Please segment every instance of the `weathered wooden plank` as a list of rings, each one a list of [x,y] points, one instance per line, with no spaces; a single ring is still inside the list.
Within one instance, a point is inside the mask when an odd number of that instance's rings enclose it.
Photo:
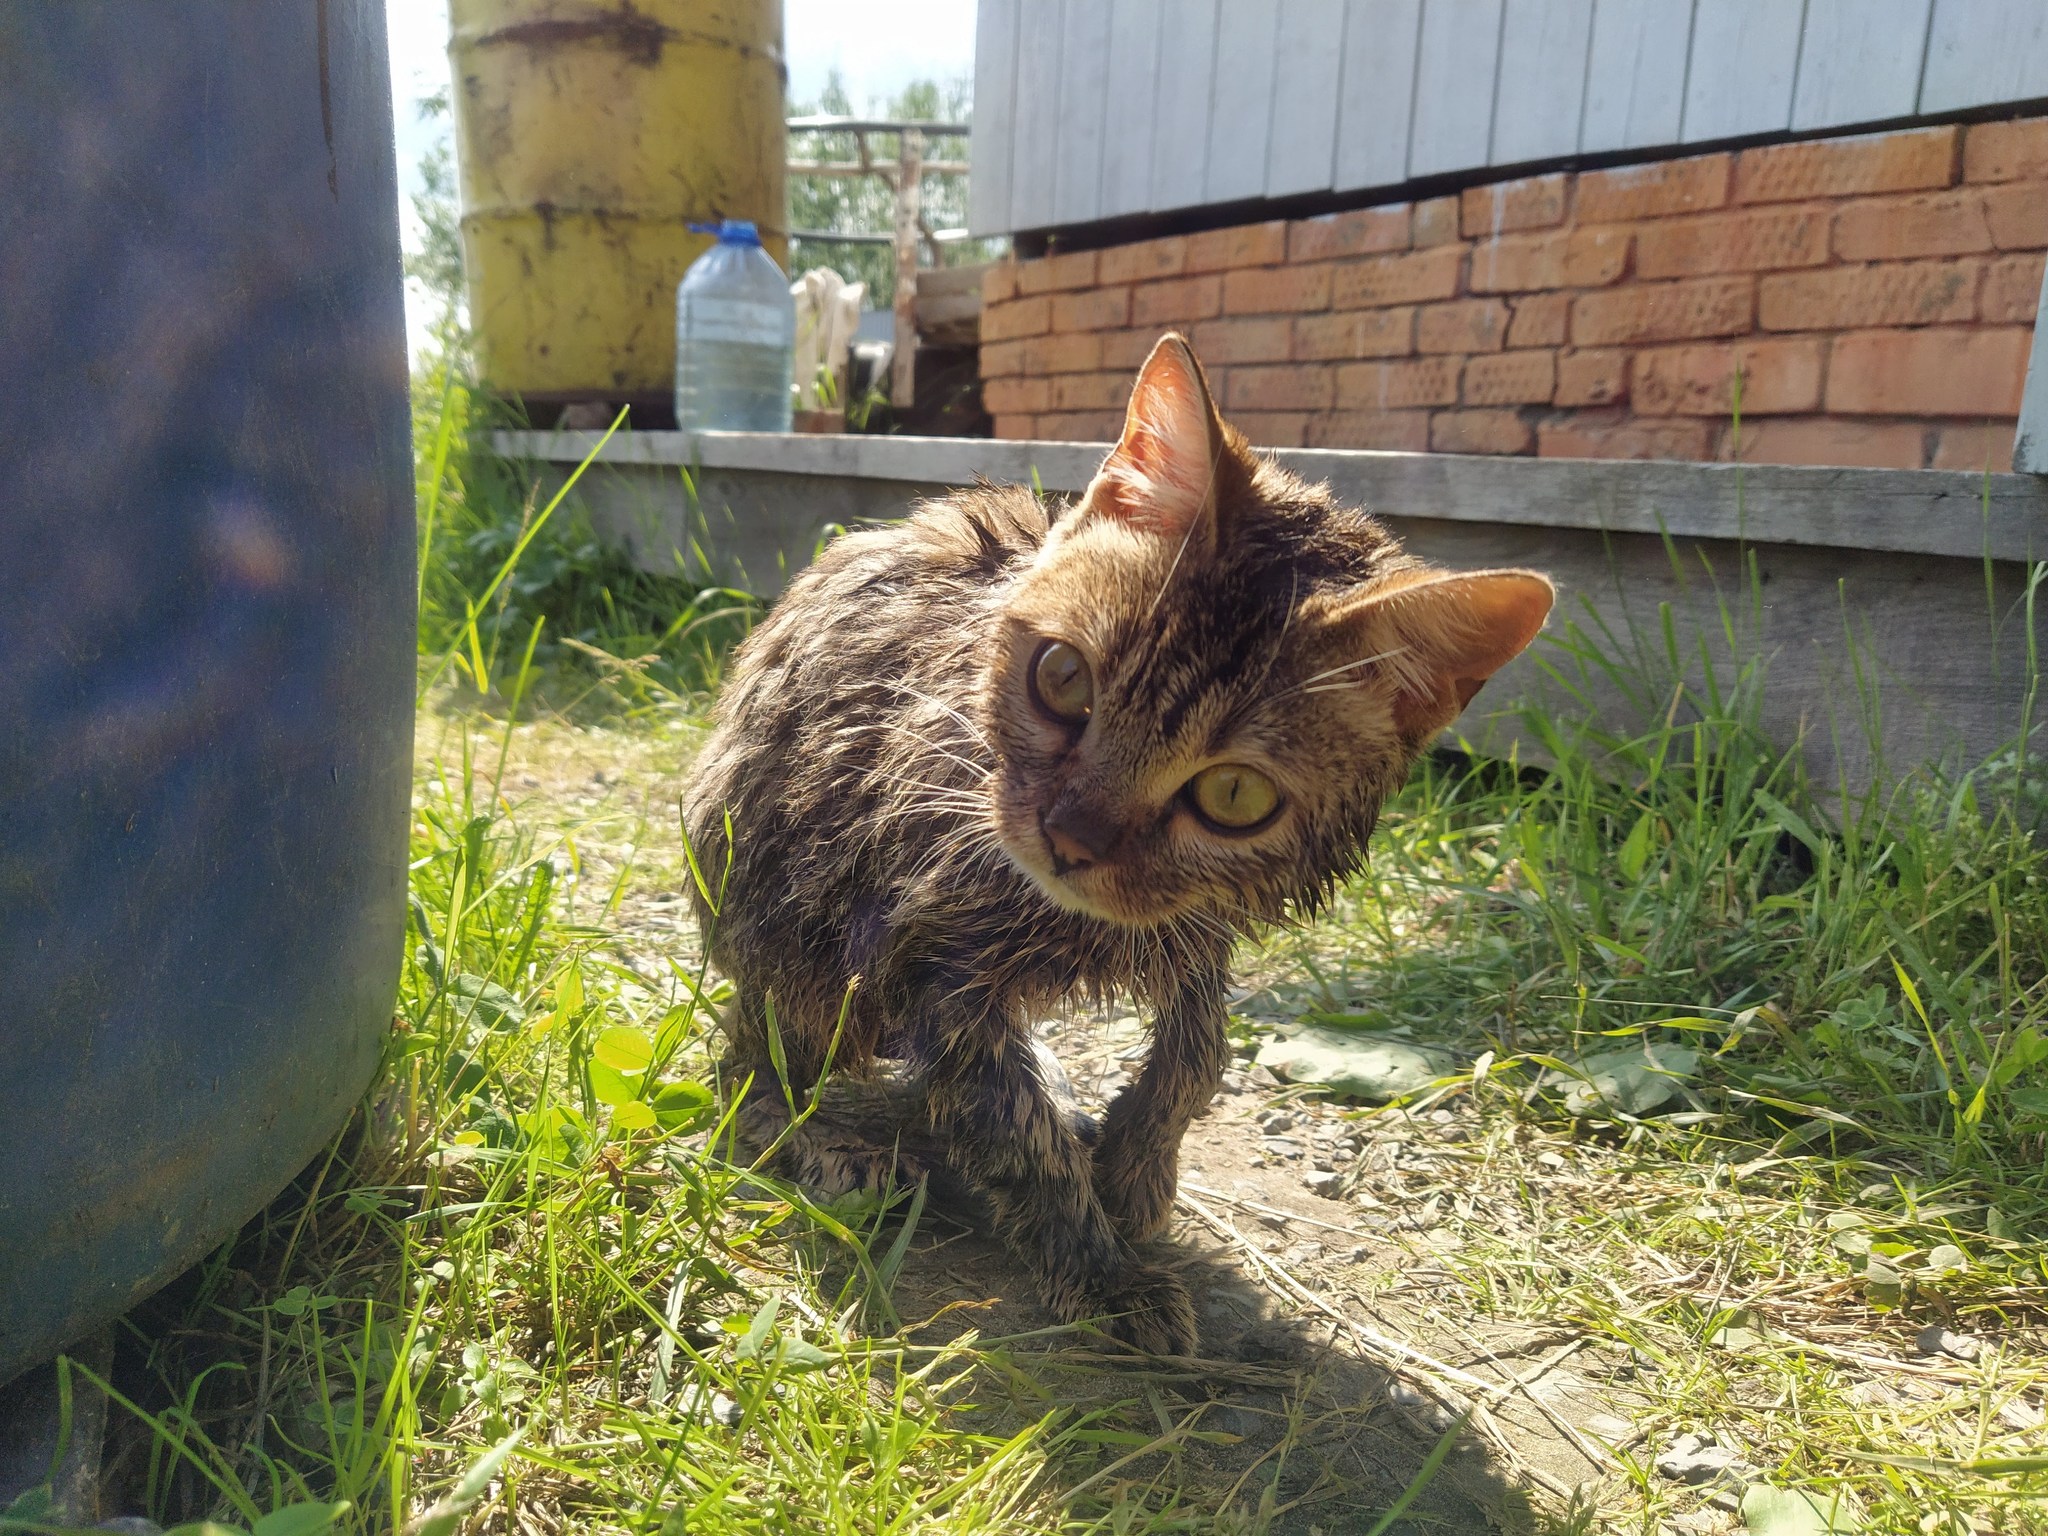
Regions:
[[[1647,461],[1553,460],[1341,450],[1283,449],[1274,454],[1280,463],[1311,480],[1326,481],[1346,500],[1398,515],[1520,526],[1768,541],[1844,550],[1873,549],[1959,558],[2022,561],[2048,558],[2048,482],[2020,473],[1989,477],[1976,473]],[[653,432],[616,436],[604,451],[604,462],[686,465],[953,485],[984,475],[998,482],[1027,483],[1035,471],[1047,491],[1083,490],[1108,450],[1108,444],[909,437]],[[498,433],[493,445],[505,457],[577,462],[595,446],[600,433]]]
[[[1272,111],[1264,189],[1269,198],[1321,190],[1332,186],[1346,15],[1345,0],[1290,0],[1279,7],[1273,75]]]
[[[1107,97],[1100,199],[1103,217],[1142,212],[1151,208],[1154,140],[1157,126],[1159,68],[1166,0],[1114,0],[1111,9]]]
[[[1505,0],[1489,157],[1490,165],[1511,165],[1572,155],[1578,148],[1589,55],[1594,0]]]
[[[1109,59],[1111,11],[1092,0],[1076,0],[1063,6],[1060,53],[1060,108],[1055,144],[1053,223],[1066,224],[1086,223],[1101,216],[1100,194],[1105,146],[1106,111],[1110,93]]]
[[[1392,185],[1406,178],[1423,0],[1348,0],[1343,40],[1334,175],[1339,190]]]
[[[1683,110],[1694,0],[1596,0],[1591,31],[1580,150],[1588,154],[1677,143]]]
[[[2029,365],[2015,442],[2014,469],[2024,474],[2048,476],[2048,325],[2037,318],[2033,334]],[[2048,273],[2044,273],[2042,295],[2037,317],[2048,317]]]
[[[1918,105],[1919,112],[1932,114],[1981,105],[2048,96],[2048,4],[2041,0],[1935,0]]]
[[[1681,142],[1692,143],[1788,129],[1791,119],[1792,89],[1798,66],[1802,5],[1794,0],[1711,0],[1696,7],[1681,129]]]
[[[976,36],[975,75],[970,156],[973,169],[969,184],[968,223],[975,235],[1006,234],[1011,228],[1010,188],[1014,133],[1016,35],[1021,0],[979,0]]]
[[[1503,0],[1425,0],[1421,23],[1407,172],[1412,178],[1473,168],[1487,164],[1500,46]]]
[[[1908,116],[1915,110],[1933,0],[1807,0],[1791,125],[1795,131],[1836,127]]]
[[[1264,192],[1275,86],[1274,69],[1278,8],[1269,0],[1218,0],[1216,62],[1213,73],[1204,198],[1212,204],[1259,196]]]
[[[1665,718],[1675,694],[1661,635],[1666,604],[1694,685],[1704,646],[1725,685],[1743,660],[1764,657],[1768,682],[1757,701],[1758,723],[1774,742],[1805,741],[1809,772],[1852,789],[1926,763],[1975,764],[2008,742],[2022,715],[2024,558],[2048,548],[2048,483],[2029,476],[1991,476],[1989,533],[1979,511],[1980,475],[1765,468],[1725,465],[1594,463],[1302,450],[1279,456],[1299,472],[1328,479],[1340,499],[1373,507],[1417,556],[1461,569],[1511,563],[1549,571],[1562,591],[1540,659],[1573,681],[1566,691],[1529,659],[1504,670],[1457,723],[1456,732],[1488,751],[1531,750],[1517,707],[1625,736]],[[1106,444],[732,434],[639,434],[613,439],[576,490],[595,527],[648,569],[686,573],[772,596],[813,555],[828,528],[900,517],[914,501],[981,475],[1022,484],[1035,468],[1048,491],[1078,491],[1100,463]],[[557,487],[599,434],[501,434],[499,453],[537,460],[544,491]],[[1863,691],[1874,683],[1883,708],[1865,716]],[[673,466],[694,465],[691,497]],[[1762,582],[1752,607],[1751,570]]]
[[[1060,73],[1063,12],[1070,8],[1060,0],[1035,0],[1020,16],[1016,49],[1017,60],[1014,143],[1011,177],[1011,230],[1045,229],[1055,222],[1056,147],[1062,100]]]
[[[1157,132],[1154,142],[1152,208],[1162,210],[1192,206],[1203,202],[1210,126],[1211,88],[1216,59],[1217,0],[1176,0],[1162,36],[1157,88],[1158,105]]]

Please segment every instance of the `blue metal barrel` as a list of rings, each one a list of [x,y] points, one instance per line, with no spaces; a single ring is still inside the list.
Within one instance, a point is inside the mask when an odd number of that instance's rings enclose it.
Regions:
[[[0,1],[0,1383],[121,1312],[234,1232],[333,1136],[371,1079],[392,1004],[403,933],[414,639],[412,487],[393,142],[381,0]]]

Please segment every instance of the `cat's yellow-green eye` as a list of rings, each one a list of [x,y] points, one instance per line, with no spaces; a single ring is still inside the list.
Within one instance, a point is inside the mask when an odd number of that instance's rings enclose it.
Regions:
[[[1092,711],[1094,696],[1092,673],[1086,659],[1077,648],[1063,641],[1051,640],[1042,645],[1036,654],[1030,672],[1031,691],[1035,701],[1044,712],[1065,723],[1077,724],[1087,721]]]
[[[1235,831],[1249,830],[1265,822],[1279,808],[1279,791],[1270,778],[1252,768],[1236,764],[1218,764],[1202,770],[1189,781],[1186,792],[1190,802],[1201,818],[1217,828]]]

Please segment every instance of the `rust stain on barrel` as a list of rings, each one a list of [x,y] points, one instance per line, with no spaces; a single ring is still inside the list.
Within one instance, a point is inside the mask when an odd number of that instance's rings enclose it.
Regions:
[[[542,52],[573,44],[596,43],[615,47],[635,63],[651,66],[659,62],[664,46],[677,37],[674,30],[638,11],[628,0],[616,11],[606,11],[579,18],[546,18],[515,24],[480,35],[478,45],[520,44]]]

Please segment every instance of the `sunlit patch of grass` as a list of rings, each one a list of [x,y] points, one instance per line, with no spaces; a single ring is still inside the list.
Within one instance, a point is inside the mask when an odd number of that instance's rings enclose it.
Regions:
[[[110,1478],[160,1518],[242,1518],[309,1497],[339,1503],[337,1530],[405,1528],[494,1447],[509,1447],[475,1494],[472,1529],[1037,1532],[1078,1528],[1072,1486],[1116,1452],[1163,1450],[1199,1431],[1111,1434],[1100,1413],[1064,1409],[1005,1348],[968,1335],[934,1343],[896,1317],[888,1288],[917,1220],[887,1224],[880,1206],[826,1209],[733,1161],[711,1090],[706,1024],[719,990],[681,956],[659,983],[616,962],[602,920],[569,921],[559,830],[491,809],[468,792],[489,756],[464,732],[454,745],[473,760],[432,763],[414,811],[412,919],[387,1074],[361,1119],[291,1197],[137,1323],[136,1393],[173,1406],[135,1411],[118,1426]],[[1126,1496],[1115,1530],[1155,1528]]]
[[[470,447],[460,380],[421,391],[423,716],[411,841],[411,918],[386,1069],[355,1123],[261,1220],[129,1320],[117,1360],[108,1480],[114,1503],[170,1522],[207,1517],[278,1536],[344,1531],[981,1533],[1375,1531],[1394,1513],[1327,1488],[1287,1509],[1278,1470],[1377,1405],[1318,1400],[1313,1384],[1252,1364],[1171,1370],[1046,1347],[1089,1342],[1071,1329],[1003,1340],[899,1315],[891,1282],[922,1217],[915,1207],[819,1206],[733,1159],[712,1094],[711,1015],[721,995],[686,921],[672,791],[747,605],[624,571]],[[2009,791],[2032,783],[2024,759],[1865,803],[1818,791],[1753,728],[1757,669],[1684,693],[1645,670],[1641,695],[1684,700],[1692,718],[1623,742],[1531,719],[1545,768],[1431,759],[1385,815],[1372,866],[1316,924],[1246,954],[1246,968],[1292,1007],[1451,1049],[1462,1065],[1402,1112],[1469,1104],[1469,1140],[1357,1174],[1354,1189],[1444,1239],[1382,1289],[1421,1295],[1440,1322],[1511,1318],[1557,1330],[1576,1369],[1634,1415],[1597,1446],[1609,1476],[1549,1529],[1653,1531],[1706,1496],[1659,1476],[1657,1454],[1682,1430],[1730,1436],[1759,1480],[1852,1496],[1869,1531],[2047,1533],[2048,867]],[[1219,1496],[1200,1462],[1220,1442],[1201,1393],[1234,1372],[1293,1383],[1273,1450]],[[1655,1113],[1569,1105],[1572,1065],[1597,1052],[1641,1046],[1696,1054]],[[1981,1342],[1976,1361],[1915,1351],[1932,1323]],[[1555,664],[1624,665],[1573,637]]]
[[[1612,1459],[1650,1512],[1697,1500],[1650,1469],[1677,1430],[1718,1430],[1746,1445],[1753,1477],[1851,1495],[1871,1530],[2048,1532],[2048,981],[2048,862],[2005,762],[1959,780],[1917,779],[1865,799],[1820,796],[1752,727],[1756,671],[1722,692],[1681,690],[1694,722],[1619,741],[1549,720],[1527,722],[1549,761],[1541,773],[1452,756],[1428,761],[1383,821],[1371,868],[1324,921],[1269,948],[1258,962],[1266,982],[1306,1011],[1451,1047],[1476,1065],[1423,1098],[1468,1097],[1482,1109],[1484,1158],[1443,1213],[1451,1281],[1481,1313],[1583,1330],[1633,1351],[1609,1378],[1661,1405]],[[1572,1064],[1624,1046],[1686,1064],[1660,1112],[1630,1115],[1611,1101],[1567,1109]],[[1918,1351],[1929,1326],[1977,1339],[1977,1361]],[[1399,1173],[1360,1186],[1398,1201]]]

